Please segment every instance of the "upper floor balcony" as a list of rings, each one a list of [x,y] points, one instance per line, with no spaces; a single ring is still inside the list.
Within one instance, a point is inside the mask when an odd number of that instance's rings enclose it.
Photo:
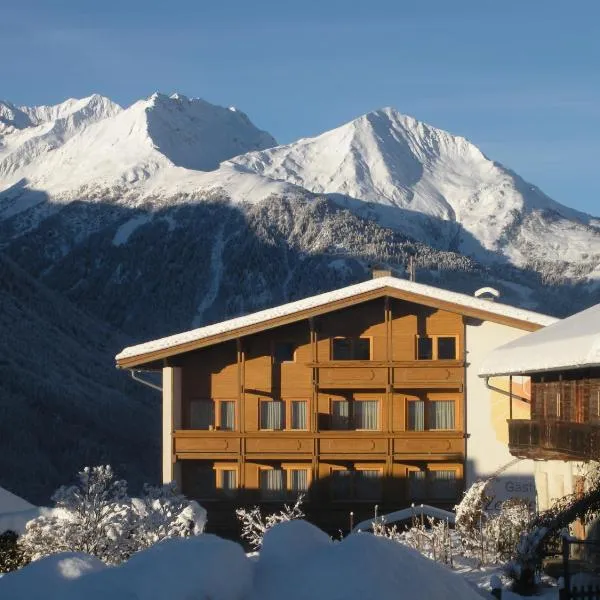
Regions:
[[[600,424],[581,423],[551,419],[527,420],[509,420],[509,451],[515,456],[533,459],[584,460],[597,460],[600,456]]]

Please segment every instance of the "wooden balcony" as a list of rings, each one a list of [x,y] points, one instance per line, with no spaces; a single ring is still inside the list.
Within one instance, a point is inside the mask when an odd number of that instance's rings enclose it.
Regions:
[[[600,456],[600,425],[594,424],[554,420],[509,420],[509,449],[512,454],[521,458],[571,460],[597,460]]]

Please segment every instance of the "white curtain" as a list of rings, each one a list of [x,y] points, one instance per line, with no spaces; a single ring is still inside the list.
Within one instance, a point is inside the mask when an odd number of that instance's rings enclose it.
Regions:
[[[426,493],[425,487],[426,477],[426,471],[408,471],[409,495],[410,499],[421,499],[425,497]]]
[[[214,404],[212,400],[192,400],[190,404],[190,429],[200,429],[207,430],[210,426],[214,425]]]
[[[349,409],[350,411],[349,401],[345,400],[336,400],[332,402],[332,429],[337,430],[349,429],[350,416]]]
[[[221,470],[222,483],[221,481],[223,493],[227,496],[232,496],[236,494],[237,488],[237,472],[234,470]]]
[[[235,401],[222,401],[220,404],[220,425],[221,429],[226,430],[235,430]]]
[[[280,469],[263,469],[260,473],[260,484],[262,497],[266,499],[279,499],[283,497],[284,493],[284,472]]]
[[[354,401],[354,421],[356,429],[371,430],[378,430],[378,401]]]
[[[417,401],[408,401],[408,429],[414,431],[423,431],[425,423],[425,405],[424,401],[421,400]]]
[[[294,429],[303,430],[307,429],[307,405],[306,401],[292,401],[291,406],[291,428]]]
[[[262,401],[260,406],[261,414],[261,429],[280,430],[284,428],[284,404],[280,401]]]
[[[292,469],[288,471],[289,481],[289,486],[290,490],[294,493],[299,493],[308,491],[308,469]]]
[[[429,405],[429,419],[428,428],[431,430],[451,430],[455,429],[455,401],[431,401]]]

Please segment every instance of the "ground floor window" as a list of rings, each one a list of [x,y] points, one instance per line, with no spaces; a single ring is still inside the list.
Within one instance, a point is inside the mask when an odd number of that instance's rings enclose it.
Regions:
[[[458,486],[459,480],[456,468],[436,468],[435,469],[409,470],[407,476],[409,499],[417,501],[421,500],[436,500],[440,501],[449,500],[454,500],[458,493]]]
[[[358,500],[359,501],[375,501],[380,500],[382,492],[382,468],[361,468],[349,467],[347,468],[332,469],[331,474],[331,487],[332,499],[338,501]]]
[[[309,466],[284,464],[271,467],[259,467],[259,481],[260,495],[261,499],[268,501],[280,501],[290,499],[294,499],[301,494],[305,494],[309,491],[311,470]]]

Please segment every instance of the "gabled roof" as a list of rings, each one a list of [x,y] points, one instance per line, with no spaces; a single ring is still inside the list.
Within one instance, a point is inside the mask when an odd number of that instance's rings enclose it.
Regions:
[[[499,303],[406,280],[388,276],[380,277],[332,291],[185,332],[126,348],[116,356],[117,367],[133,368],[185,352],[298,321],[381,297],[388,296],[485,320],[507,324],[523,330],[533,331],[556,322],[555,318],[545,315]]]
[[[600,366],[600,303],[594,306],[536,332],[521,337],[496,349],[485,358],[479,372],[480,376],[523,374],[548,371],[555,371]]]

